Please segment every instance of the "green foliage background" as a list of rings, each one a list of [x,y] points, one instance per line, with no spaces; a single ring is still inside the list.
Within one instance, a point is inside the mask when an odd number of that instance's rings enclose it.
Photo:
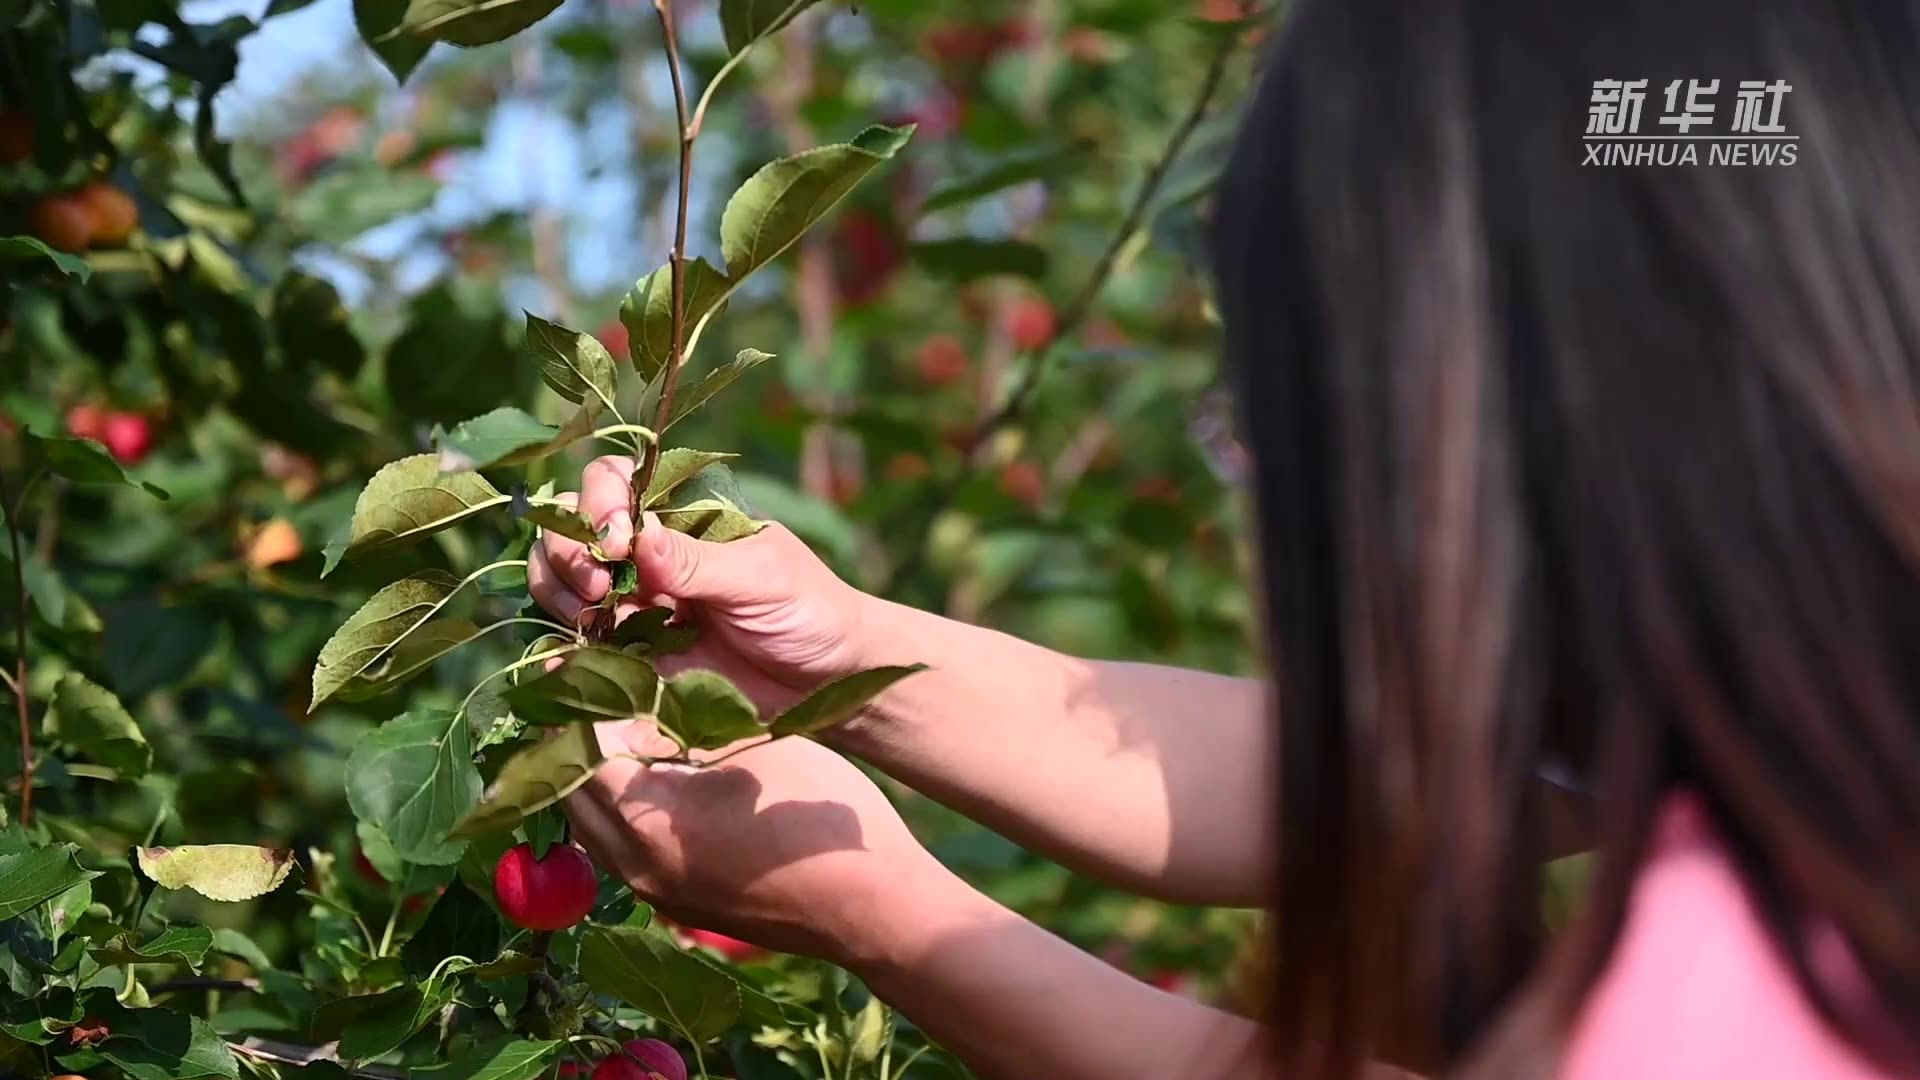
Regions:
[[[387,461],[437,449],[436,432],[505,405],[557,426],[574,407],[543,382],[523,311],[598,335],[628,365],[618,314],[633,282],[664,264],[672,237],[676,137],[653,11],[646,4],[519,1],[475,13],[447,0],[356,0],[354,14],[382,64],[355,55],[360,77],[289,85],[234,123],[217,122],[250,35],[316,0],[217,15],[164,0],[0,0],[0,106],[32,120],[33,159],[0,167],[0,237],[28,237],[36,200],[101,176],[135,196],[142,226],[125,245],[60,257],[25,239],[0,239],[0,447],[28,597],[14,592],[12,550],[0,547],[0,654],[11,666],[19,612],[29,613],[27,682],[38,763],[36,826],[0,834],[0,1069],[184,1076],[297,1068],[219,1047],[248,1038],[309,1046],[339,1038],[353,1061],[428,1067],[459,1047],[493,1080],[550,1072],[566,1048],[512,1018],[538,982],[496,937],[458,971],[466,918],[486,925],[487,842],[445,867],[412,861],[355,821],[346,797],[349,754],[401,709],[448,709],[523,646],[505,634],[450,655],[398,695],[307,707],[322,644],[375,590],[410,572],[468,573],[531,535],[511,514],[481,515],[420,545],[320,571],[365,482]],[[759,164],[884,123],[918,123],[914,138],[798,244],[740,289],[698,343],[697,368],[754,348],[776,354],[675,430],[673,444],[730,449],[746,508],[787,524],[860,588],[1081,654],[1250,671],[1241,550],[1200,239],[1206,192],[1223,159],[1265,18],[1188,0],[1076,0],[940,7],[880,0],[813,5],[746,55],[704,115],[691,202],[691,253],[721,263],[721,205]],[[873,1013],[841,974],[786,957],[721,966],[684,952],[609,885],[593,930],[555,940],[555,961],[591,970],[593,954],[655,957],[647,984],[748,1001],[704,1064],[735,1075],[880,1075],[855,1044],[918,1048],[911,1031]],[[1226,1001],[1247,919],[1139,902],[1091,885],[906,792],[889,788],[934,852],[995,897],[1140,975]],[[502,116],[529,110],[593,150],[575,189],[632,191],[629,210],[588,221],[562,197],[491,211]],[[255,844],[296,853],[289,881],[238,902],[156,885],[128,855],[135,845]],[[676,7],[694,95],[778,12],[682,0]],[[157,442],[123,485],[109,463],[27,436],[60,436],[76,404],[143,413]],[[527,489],[571,489],[592,449],[585,442],[526,467]],[[468,600],[481,626],[521,607],[525,582],[502,574]],[[926,342],[951,337],[968,359],[958,377],[928,368]],[[620,1024],[672,1034],[634,994],[616,994]],[[71,1024],[106,1010],[117,1038],[76,1049]],[[20,746],[0,739],[5,808],[19,803]],[[464,1032],[432,1029],[449,1004],[495,1020]],[[267,561],[263,526],[298,535],[297,556]],[[50,452],[81,457],[12,498]],[[360,850],[392,887],[349,869]],[[955,1069],[935,1052],[911,1076]],[[419,1018],[389,1031],[364,1016]]]

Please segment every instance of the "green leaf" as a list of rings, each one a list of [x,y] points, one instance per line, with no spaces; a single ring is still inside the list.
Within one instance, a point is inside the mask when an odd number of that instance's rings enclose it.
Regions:
[[[526,352],[538,366],[543,381],[557,393],[576,403],[586,403],[589,396],[611,411],[616,386],[614,359],[604,345],[594,336],[567,328],[526,313]]]
[[[92,271],[90,265],[82,257],[53,249],[34,237],[21,235],[0,238],[0,259],[9,262],[47,260],[64,274],[76,277],[82,285],[89,280]]]
[[[523,828],[528,842],[536,860],[544,860],[551,847],[565,840],[569,821],[563,812],[555,806],[550,806],[524,819]]]
[[[709,542],[724,543],[754,535],[767,524],[750,518],[737,505],[723,499],[706,499],[680,506],[655,510],[666,527]]]
[[[671,608],[660,606],[637,611],[620,622],[608,640],[609,644],[620,648],[629,654],[669,654],[684,651],[697,640],[697,629],[690,624],[675,624],[671,622],[674,612]],[[634,649],[637,645],[645,649]]]
[[[429,979],[416,986],[404,986],[376,994],[359,1009],[359,1015],[344,1026],[338,1044],[338,1054],[344,1061],[356,1063],[365,1062],[395,1050],[434,1019],[453,1000],[454,988],[450,981]]]
[[[342,558],[414,543],[488,508],[507,503],[510,499],[476,473],[442,473],[437,453],[408,456],[388,464],[375,473],[357,499],[347,537],[329,548],[322,576],[329,574]]]
[[[129,940],[131,935],[121,935],[107,945],[89,950],[89,954],[100,964],[113,965],[178,961],[197,971],[215,942],[214,932],[206,926],[184,925],[169,927],[153,938],[136,945]]]
[[[749,699],[729,680],[714,671],[696,669],[683,672],[669,680],[658,718],[659,727],[668,731],[682,744],[695,749],[717,749],[768,731],[759,723],[757,710]]]
[[[727,274],[736,287],[749,275],[784,252],[872,170],[895,155],[910,138],[914,127],[891,128],[877,124],[862,131],[849,143],[820,147],[769,163],[747,180],[730,198],[721,217],[721,243]]]
[[[410,0],[402,28],[413,37],[447,41],[456,45],[470,47],[501,41],[536,23],[559,7],[561,0]]]
[[[160,499],[167,499],[167,493],[153,484],[135,483],[101,444],[90,439],[39,436],[24,430],[25,467],[28,472],[42,467],[76,485],[115,485],[138,486]]]
[[[720,16],[725,40],[729,53],[737,53],[759,39],[782,28],[801,11],[812,5],[818,0],[720,0]]]
[[[10,919],[67,890],[77,884],[99,876],[98,872],[83,870],[75,861],[76,845],[64,844],[45,847],[36,847],[9,854],[0,854],[0,923]]]
[[[452,599],[463,583],[458,578],[437,569],[406,578],[380,589],[336,630],[320,651],[312,677],[312,691],[309,711],[345,688],[390,654],[390,650],[421,628]]]
[[[483,635],[487,630],[464,618],[442,618],[429,621],[419,626],[343,685],[334,695],[345,701],[363,701],[384,693],[412,679],[442,657]]]
[[[275,339],[285,355],[303,360],[311,358],[344,377],[350,378],[357,374],[365,360],[366,350],[352,330],[347,312],[335,287],[328,281],[294,270],[285,275],[276,286],[271,301],[270,317]]]
[[[42,618],[55,628],[80,633],[97,633],[103,626],[98,615],[80,594],[68,590],[58,574],[32,550],[22,551],[21,576],[24,580],[27,593]],[[13,597],[14,574],[10,546],[0,543],[0,593],[10,605]],[[0,521],[4,521],[4,514],[0,514]]]
[[[57,685],[44,723],[47,734],[97,763],[114,769],[124,777],[132,779],[144,775],[152,762],[152,750],[135,722],[114,694],[76,672],[67,672]]]
[[[639,279],[620,305],[619,317],[629,334],[629,351],[637,372],[650,384],[656,381],[672,354],[672,315],[671,266],[663,266]],[[736,284],[704,260],[697,258],[684,264],[685,335],[690,343],[698,326],[722,309]]]
[[[665,1023],[693,1042],[702,1044],[724,1034],[742,1014],[740,984],[727,974],[680,951],[666,936],[648,930],[598,926],[589,928],[581,938],[579,968],[594,992],[611,995]]]
[[[554,726],[584,721],[624,720],[653,714],[659,676],[648,661],[616,649],[598,646],[570,652],[559,667],[518,684],[503,695],[515,715],[531,723]]]
[[[425,978],[446,958],[456,956],[492,958],[500,951],[502,920],[487,903],[462,884],[455,883],[435,901],[425,921],[402,949],[402,960],[406,970],[416,978]]]
[[[169,847],[146,847],[135,849],[140,871],[160,886],[170,889],[189,889],[211,900],[232,902],[252,899],[277,889],[286,879],[296,862],[292,850],[237,844],[213,844]]]
[[[436,432],[436,444],[441,456],[440,467],[445,473],[524,464],[556,453],[591,434],[595,414],[592,408],[581,408],[563,428],[547,424],[517,408],[503,407],[457,424],[451,431]]]
[[[484,784],[473,762],[472,736],[464,719],[452,712],[421,709],[402,714],[359,739],[348,759],[346,785],[349,804],[357,817],[381,828],[406,860],[440,866],[458,861],[464,845],[446,840],[448,832],[479,799]]]
[[[644,497],[644,505],[650,507],[654,505],[679,485],[692,478],[709,466],[737,458],[736,454],[676,447],[663,451]]]
[[[72,929],[92,903],[92,889],[90,881],[81,881],[48,900],[40,912],[50,942],[57,946],[61,938]]]
[[[238,1064],[224,1040],[206,1021],[162,1008],[128,1009],[111,1002],[102,1016],[113,1034],[97,1048],[100,1055],[121,1069],[132,1080],[194,1080],[201,1077],[221,1077],[238,1080]]]
[[[914,244],[909,247],[909,257],[929,272],[956,282],[967,282],[1000,275],[1014,276],[1037,280],[1045,277],[1050,260],[1045,249],[1025,241],[960,238]]]
[[[564,1044],[559,1041],[532,1040],[506,1035],[478,1048],[463,1053],[446,1066],[432,1070],[414,1069],[421,1080],[534,1080],[547,1069]]]
[[[537,526],[545,531],[591,545],[597,543],[601,533],[586,516],[573,508],[555,503],[529,504],[519,511],[518,517]]]
[[[668,429],[752,369],[773,358],[773,354],[750,348],[739,350],[732,361],[708,371],[699,382],[684,388],[677,393],[671,413],[661,431]]]
[[[353,5],[356,27],[362,39],[394,76],[397,82],[403,84],[431,49],[433,42],[398,33],[409,6],[407,0],[355,0]]]
[[[329,169],[287,199],[287,216],[293,225],[310,239],[326,244],[344,246],[373,229],[429,209],[440,191],[440,183],[426,173],[391,170],[369,158],[350,158],[330,164]],[[389,367],[410,374],[411,368],[404,360],[407,354],[397,344],[390,352]]]
[[[928,669],[926,664],[872,668],[846,676],[824,685],[776,718],[770,729],[775,736],[810,734],[833,726],[852,718],[873,699],[902,679]]]
[[[524,819],[562,800],[590,779],[595,768],[604,760],[591,723],[576,723],[516,754],[505,764],[480,803],[452,828],[452,836],[469,837],[515,827]]]
[[[1086,143],[1025,150],[1011,154],[992,163],[977,172],[952,179],[936,186],[921,207],[921,213],[930,213],[966,203],[1028,181],[1054,178],[1087,152]]]

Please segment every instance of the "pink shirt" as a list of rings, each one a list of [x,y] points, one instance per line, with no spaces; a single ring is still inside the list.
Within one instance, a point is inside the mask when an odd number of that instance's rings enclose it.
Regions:
[[[1745,891],[1732,858],[1698,798],[1678,796],[1662,810],[1616,952],[1577,1019],[1562,1070],[1562,1080],[1708,1080],[1888,1080],[1920,1074],[1875,1065],[1833,1032],[1807,1000]],[[1851,958],[1837,938],[1815,941],[1815,965],[1837,992],[1867,1007]]]

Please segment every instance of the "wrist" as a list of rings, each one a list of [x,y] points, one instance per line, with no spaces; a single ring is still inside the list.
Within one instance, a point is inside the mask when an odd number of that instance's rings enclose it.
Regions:
[[[904,872],[896,867],[876,884],[876,898],[859,933],[843,938],[847,951],[838,961],[869,984],[879,986],[904,978],[911,979],[924,970],[927,957],[942,944],[976,929],[1012,916],[928,854],[920,864]]]

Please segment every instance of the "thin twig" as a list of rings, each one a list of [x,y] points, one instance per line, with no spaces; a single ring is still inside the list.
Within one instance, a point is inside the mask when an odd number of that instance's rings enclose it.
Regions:
[[[671,0],[653,0],[660,21],[675,102],[679,139],[679,170],[675,233],[670,259],[671,293],[671,352],[662,377],[664,381],[653,426],[656,432],[666,428],[685,355],[685,255],[687,243],[692,157],[695,134],[691,129],[680,55]],[[632,488],[636,532],[643,509],[643,497],[652,480],[661,452],[657,442],[645,456],[644,464],[634,472]]]
[[[1222,35],[1190,109],[1165,145],[1159,158],[1146,174],[1127,213],[1098,262],[1063,311],[1050,338],[1032,352],[1007,400],[977,428],[972,443],[976,446],[1024,413],[1039,382],[1055,345],[1078,328],[1092,310],[1134,233],[1138,230],[1171,169],[1210,108],[1239,42],[1236,35]]]
[[[16,594],[16,659],[12,688],[17,710],[22,763],[21,770],[20,822],[23,827],[31,826],[34,767],[30,706],[25,690],[27,683],[29,599],[24,579],[24,566],[18,514],[34,481],[30,478],[17,499],[9,500],[5,474],[0,471],[0,503],[4,503],[14,571]]]
[[[309,1047],[250,1036],[227,1044],[234,1052],[258,1059],[288,1065],[305,1066],[320,1062],[334,1063],[351,1075],[376,1080],[408,1080],[409,1073],[405,1070],[375,1065],[348,1066],[338,1058],[337,1043],[331,1043],[318,1047]]]

